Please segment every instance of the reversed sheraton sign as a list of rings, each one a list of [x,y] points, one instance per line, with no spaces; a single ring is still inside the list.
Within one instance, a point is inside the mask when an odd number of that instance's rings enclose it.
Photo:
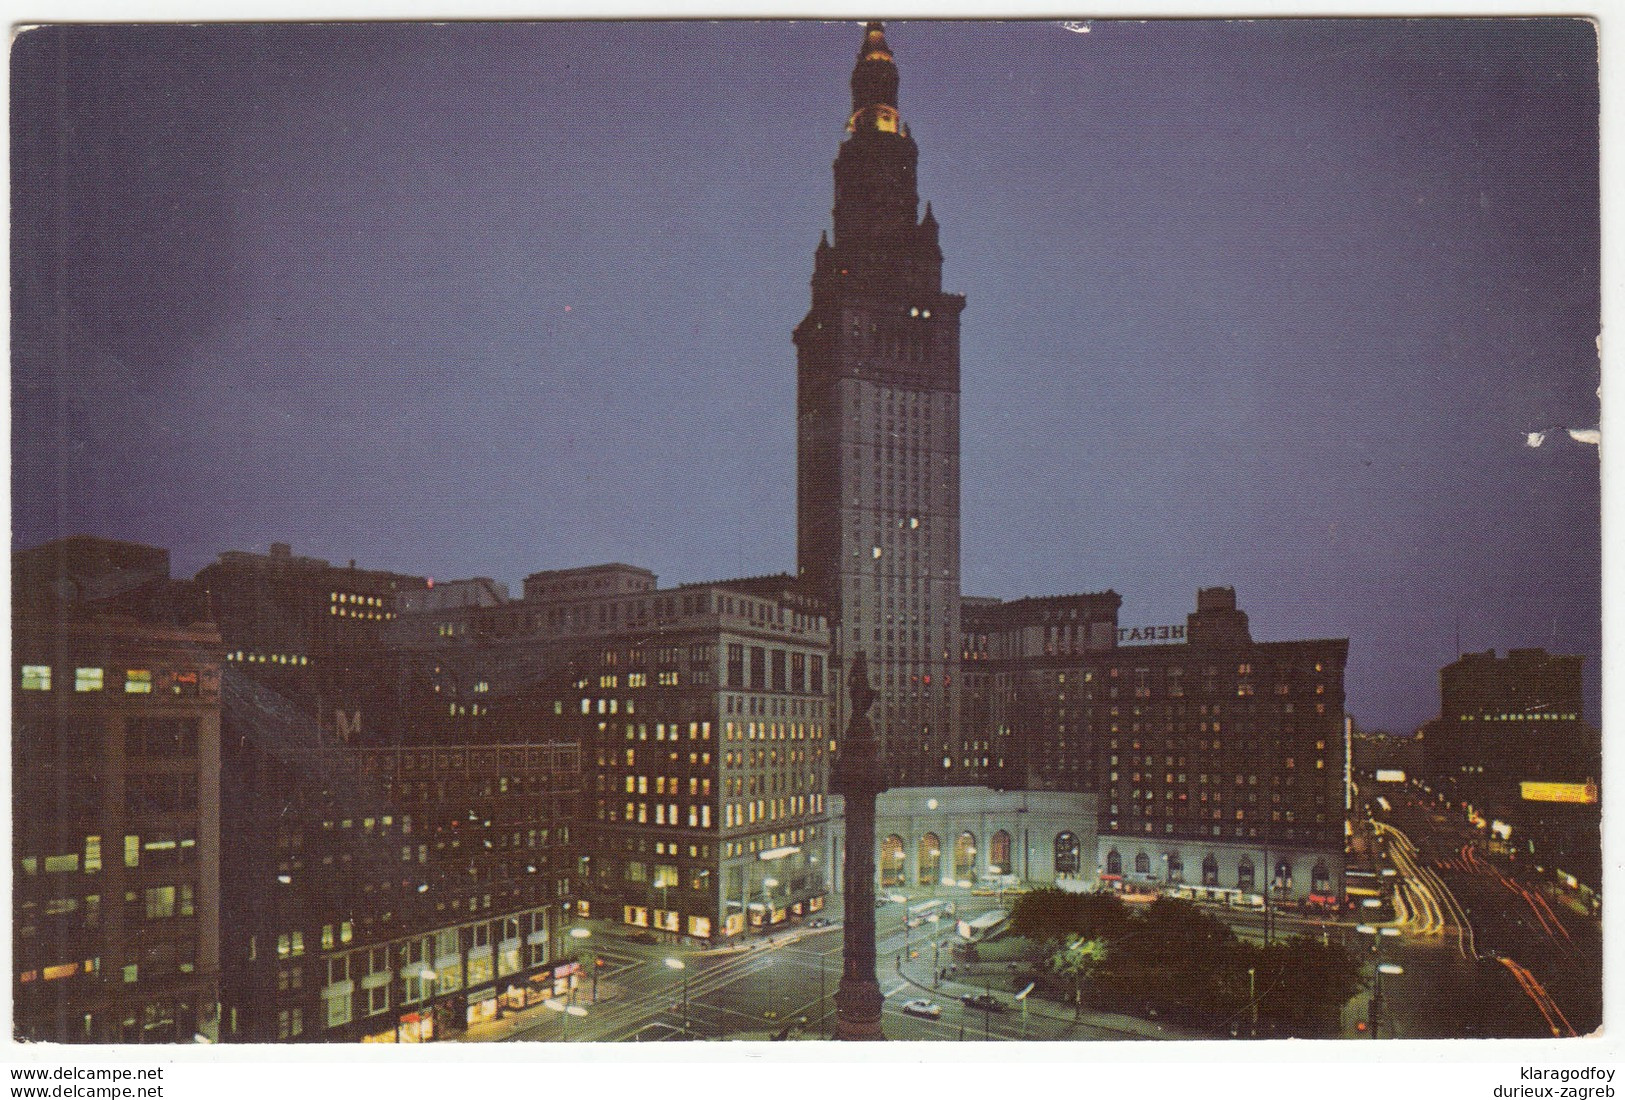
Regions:
[[[1162,625],[1158,626],[1123,627],[1118,629],[1118,641],[1119,645],[1130,644],[1146,644],[1158,642],[1182,643],[1186,641],[1186,627],[1182,625]]]

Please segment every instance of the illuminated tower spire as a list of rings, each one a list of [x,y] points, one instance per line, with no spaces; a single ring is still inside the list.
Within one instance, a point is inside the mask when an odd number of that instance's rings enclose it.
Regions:
[[[872,723],[889,768],[900,785],[978,783],[981,757],[970,758],[959,728],[960,591],[959,586],[959,317],[966,299],[943,291],[938,221],[928,210],[922,220],[916,180],[918,149],[898,111],[898,68],[881,23],[868,23],[851,77],[852,109],[834,166],[833,236],[815,249],[811,309],[794,333],[798,354],[798,562],[803,581],[823,598],[831,610],[834,673],[844,676],[857,652],[864,651],[877,695]],[[849,716],[840,698],[831,725],[841,729]]]
[[[884,25],[879,22],[870,22],[851,78],[852,100],[852,115],[848,124],[849,133],[862,129],[898,134],[902,129],[898,113],[898,71],[884,35]]]
[[[878,278],[893,280],[922,274],[928,283],[934,273],[940,281],[940,252],[923,270],[915,271],[920,234],[915,219],[919,202],[916,183],[918,150],[898,112],[898,71],[880,23],[869,23],[851,78],[852,112],[845,127],[850,135],[842,146],[835,165],[835,205],[833,211],[836,247],[847,250],[858,267],[847,272],[860,280]],[[934,239],[925,252],[934,251]]]

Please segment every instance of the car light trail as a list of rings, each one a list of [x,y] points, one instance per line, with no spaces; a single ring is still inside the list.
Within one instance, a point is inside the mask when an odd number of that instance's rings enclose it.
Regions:
[[[1562,1037],[1565,1032],[1572,1038],[1578,1035],[1547,991],[1527,969],[1509,958],[1503,956],[1498,959],[1513,975],[1544,1017],[1554,1037]]]

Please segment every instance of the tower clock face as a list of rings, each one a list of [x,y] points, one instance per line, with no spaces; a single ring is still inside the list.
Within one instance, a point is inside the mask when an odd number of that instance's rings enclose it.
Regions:
[[[896,109],[887,105],[870,105],[862,108],[854,113],[849,120],[847,130],[852,132],[871,127],[867,124],[872,120],[872,129],[886,133],[899,133],[901,128],[900,117]]]

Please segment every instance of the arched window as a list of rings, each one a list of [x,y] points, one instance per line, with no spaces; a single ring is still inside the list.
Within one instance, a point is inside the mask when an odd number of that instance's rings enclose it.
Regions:
[[[1167,882],[1172,883],[1183,883],[1183,867],[1182,856],[1177,851],[1166,855],[1167,865]]]
[[[1312,873],[1312,884],[1311,889],[1313,893],[1324,895],[1331,894],[1331,885],[1328,870],[1324,862],[1317,862],[1314,866]]]
[[[1218,862],[1214,854],[1208,854],[1204,859],[1202,865],[1202,884],[1207,887],[1217,887],[1219,883],[1219,873]]]
[[[894,834],[886,837],[881,844],[879,866],[880,886],[885,888],[903,885],[905,856],[904,843],[901,837]]]
[[[1012,862],[1012,836],[1006,831],[1001,829],[995,832],[990,839],[988,861],[990,874],[999,875],[1008,875],[1017,873]]]
[[[1237,873],[1237,888],[1244,891],[1249,891],[1253,889],[1255,884],[1255,873],[1254,866],[1250,858],[1244,856],[1238,864]]]
[[[940,839],[935,833],[927,832],[921,839],[919,846],[919,870],[918,881],[920,885],[935,885],[941,880],[942,852],[942,844]]]
[[[1081,864],[1080,844],[1077,836],[1069,831],[1064,831],[1056,836],[1054,843],[1054,861],[1055,871],[1058,876],[1075,875],[1080,872]]]
[[[1106,873],[1113,876],[1122,877],[1122,857],[1116,849],[1112,849],[1107,853],[1106,864]],[[1063,834],[1064,837],[1072,834]]]
[[[1150,857],[1143,851],[1136,854],[1135,861],[1135,873],[1138,875],[1148,875],[1150,872]]]
[[[968,880],[975,878],[975,858],[976,852],[975,837],[969,831],[959,833],[954,846],[954,879],[959,880]]]

